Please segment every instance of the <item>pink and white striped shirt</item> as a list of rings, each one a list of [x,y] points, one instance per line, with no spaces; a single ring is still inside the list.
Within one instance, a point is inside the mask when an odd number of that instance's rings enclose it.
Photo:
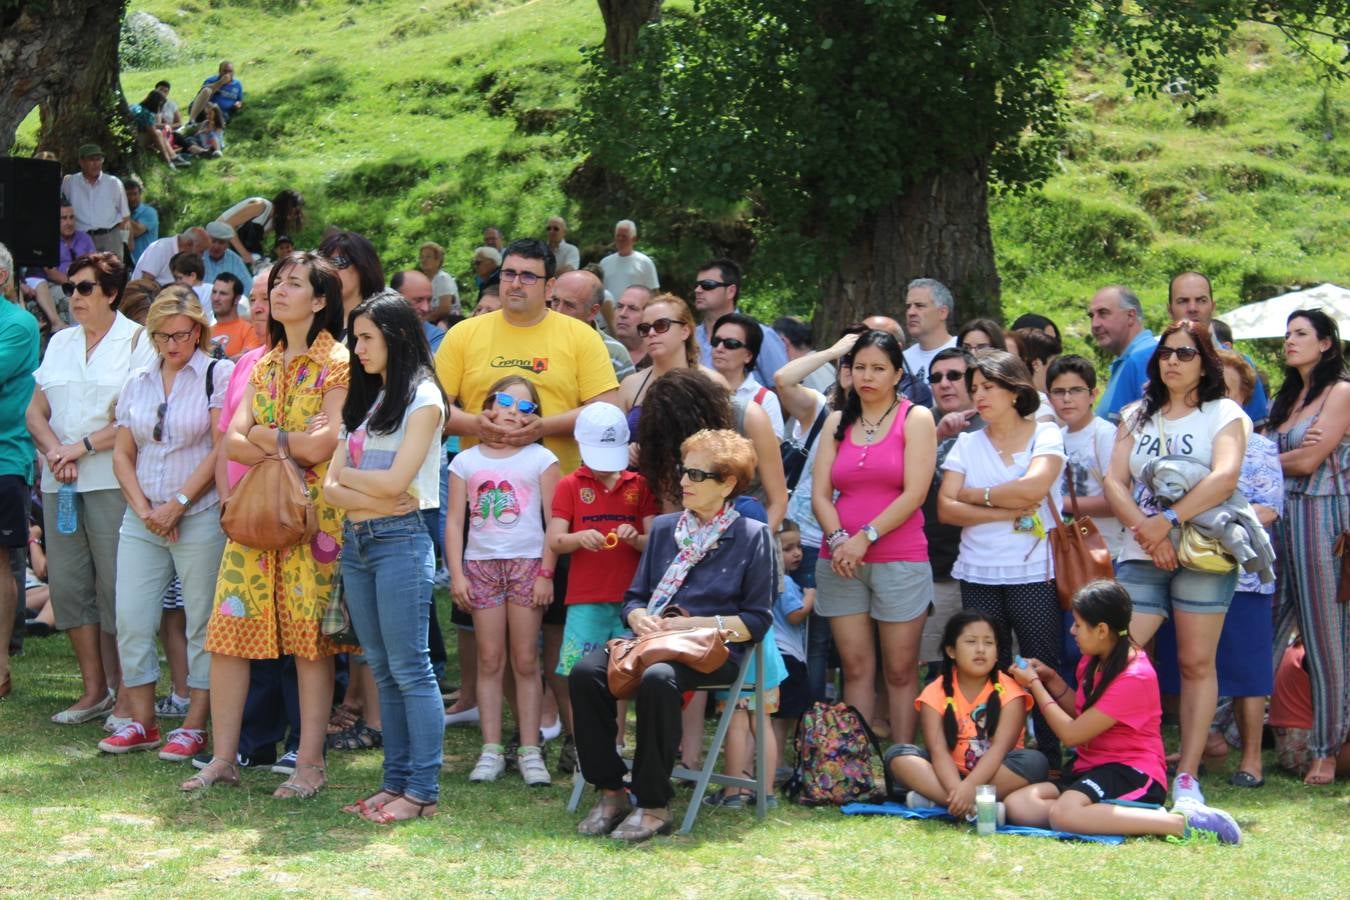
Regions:
[[[165,398],[160,361],[134,371],[123,388],[116,407],[115,425],[130,430],[138,448],[136,473],[141,489],[151,503],[157,505],[174,498],[200,463],[211,453],[213,447],[210,410],[221,408],[234,363],[227,359],[213,360],[198,349],[174,378],[170,394]],[[217,504],[219,500],[213,478],[207,489],[188,507],[187,514],[203,511]],[[164,410],[159,440],[155,440],[155,428],[161,422],[160,407]],[[208,401],[206,381],[209,368],[211,372],[212,387]]]

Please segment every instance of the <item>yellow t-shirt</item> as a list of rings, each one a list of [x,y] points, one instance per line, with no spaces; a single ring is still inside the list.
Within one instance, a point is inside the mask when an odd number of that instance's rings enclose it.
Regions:
[[[475,415],[480,412],[490,387],[504,376],[521,375],[533,383],[540,396],[542,417],[569,411],[618,386],[607,350],[596,329],[578,320],[549,310],[538,324],[523,328],[508,323],[501,310],[459,322],[447,333],[435,357],[436,374],[447,396],[457,400],[462,410]],[[571,434],[546,436],[543,444],[558,457],[563,474],[571,472],[580,464],[579,450]],[[465,449],[476,443],[476,439],[463,437],[460,445]]]

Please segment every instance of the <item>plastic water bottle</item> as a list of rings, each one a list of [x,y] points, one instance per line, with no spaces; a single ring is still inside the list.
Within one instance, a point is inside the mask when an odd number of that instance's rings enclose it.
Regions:
[[[996,789],[991,785],[978,785],[976,789],[975,801],[976,805],[976,819],[977,835],[986,836],[995,834],[997,826],[997,811]]]
[[[61,484],[58,491],[57,504],[57,528],[60,533],[68,535],[75,533],[78,525],[77,498],[76,484],[73,482]]]

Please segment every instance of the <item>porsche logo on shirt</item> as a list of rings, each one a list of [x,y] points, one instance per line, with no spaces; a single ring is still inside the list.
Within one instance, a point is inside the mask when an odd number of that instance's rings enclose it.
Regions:
[[[579,492],[579,499],[586,504],[590,504],[594,502],[596,497],[594,489],[587,487],[582,487]]]

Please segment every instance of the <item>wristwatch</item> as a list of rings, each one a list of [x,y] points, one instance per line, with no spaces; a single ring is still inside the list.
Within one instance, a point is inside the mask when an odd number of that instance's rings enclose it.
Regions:
[[[879,539],[879,535],[873,526],[869,523],[863,526],[860,530],[863,535],[868,539],[869,543],[874,543]]]
[[[96,454],[96,450],[93,445],[89,436],[87,435],[81,438],[87,454],[92,456]]]
[[[1181,524],[1178,516],[1172,508],[1164,508],[1162,512],[1163,517],[1168,520],[1172,527],[1180,527]]]
[[[191,505],[191,500],[188,496],[181,492],[175,494],[174,499],[185,509]]]

